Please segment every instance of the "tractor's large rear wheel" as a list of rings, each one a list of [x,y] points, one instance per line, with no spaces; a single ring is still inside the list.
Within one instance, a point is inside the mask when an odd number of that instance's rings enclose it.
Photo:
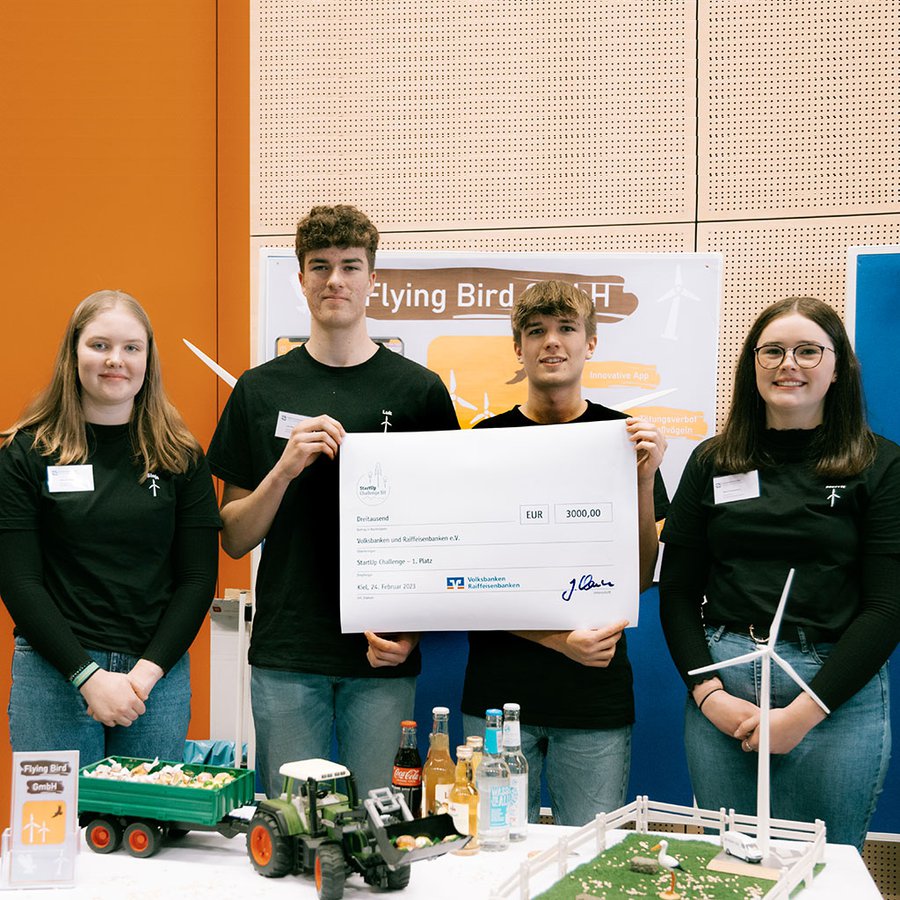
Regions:
[[[315,882],[318,894],[319,900],[342,900],[346,875],[346,868],[343,851],[337,843],[323,843],[318,847],[315,862]]]
[[[257,872],[267,877],[281,877],[291,872],[293,867],[292,850],[292,839],[280,833],[276,819],[268,812],[259,812],[252,818],[247,837],[247,850],[252,864]]]

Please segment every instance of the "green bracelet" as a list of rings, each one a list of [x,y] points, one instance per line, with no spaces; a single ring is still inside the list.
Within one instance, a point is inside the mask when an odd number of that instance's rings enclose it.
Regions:
[[[69,677],[69,681],[74,687],[79,688],[94,674],[101,668],[96,662],[91,661],[81,667]]]

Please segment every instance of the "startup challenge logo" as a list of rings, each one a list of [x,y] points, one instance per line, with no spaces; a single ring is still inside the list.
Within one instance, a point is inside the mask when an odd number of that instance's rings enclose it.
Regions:
[[[384,502],[390,494],[390,484],[383,472],[380,463],[376,463],[373,469],[361,477],[357,484],[357,496],[362,503],[371,506],[377,506]]]

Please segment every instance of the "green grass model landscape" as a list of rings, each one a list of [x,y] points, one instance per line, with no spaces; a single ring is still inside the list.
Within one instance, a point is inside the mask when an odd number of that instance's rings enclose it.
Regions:
[[[659,835],[635,835],[630,836],[591,861],[577,868],[539,896],[539,900],[569,900],[581,896],[619,900],[626,898],[655,898],[670,886],[670,871],[661,868],[656,875],[643,874],[629,870],[629,861],[635,856],[657,858],[651,849],[659,841]],[[718,845],[701,841],[672,840],[667,834],[668,853],[679,859],[682,869],[677,870],[676,890],[684,900],[718,900],[722,898],[746,898],[763,897],[772,886],[772,881],[708,871],[705,866],[721,851]]]

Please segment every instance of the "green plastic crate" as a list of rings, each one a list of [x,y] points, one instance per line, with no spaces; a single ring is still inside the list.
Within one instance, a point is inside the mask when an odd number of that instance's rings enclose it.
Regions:
[[[184,763],[182,770],[192,776],[206,771],[214,775],[225,772],[234,776],[234,781],[217,789],[176,786],[87,777],[83,773],[94,770],[99,764],[117,762],[130,769],[153,760],[123,757],[108,757],[81,768],[79,778],[78,813],[91,812],[164,821],[194,823],[213,826],[232,810],[254,801],[255,776],[252,770]],[[175,764],[162,761],[158,766]]]

